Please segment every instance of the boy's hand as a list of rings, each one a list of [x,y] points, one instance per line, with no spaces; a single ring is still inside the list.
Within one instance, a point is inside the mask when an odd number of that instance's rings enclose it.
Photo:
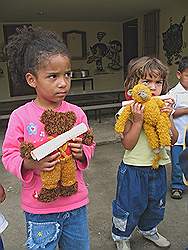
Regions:
[[[5,190],[4,189],[2,185],[0,183],[0,203],[1,203],[5,200],[6,196]]]
[[[59,151],[58,153],[56,153],[52,155],[47,156],[39,161],[36,161],[32,159],[24,159],[23,163],[23,167],[25,170],[29,170],[38,169],[42,171],[50,171],[54,169],[54,165],[58,163],[60,160],[58,158],[60,155]]]
[[[74,141],[68,144],[70,146],[71,152],[73,156],[76,160],[78,160],[82,162],[86,160],[86,157],[83,151],[83,149],[82,138],[78,137],[76,138],[71,141]]]

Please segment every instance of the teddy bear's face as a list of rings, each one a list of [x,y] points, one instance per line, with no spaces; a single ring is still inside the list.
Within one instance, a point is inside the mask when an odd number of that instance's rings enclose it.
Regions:
[[[139,83],[133,87],[132,91],[131,95],[132,93],[132,98],[137,102],[142,103],[146,102],[150,100],[152,96],[150,89],[145,85],[141,83]]]
[[[45,126],[44,128],[47,134],[50,135],[59,135],[71,129],[74,125],[76,121],[76,116],[74,112],[64,112],[66,113],[60,112],[55,112],[52,110],[46,110],[48,111],[44,111],[42,115],[40,120]]]

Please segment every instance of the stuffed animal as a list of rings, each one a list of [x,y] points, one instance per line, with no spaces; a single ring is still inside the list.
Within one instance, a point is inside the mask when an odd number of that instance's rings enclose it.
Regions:
[[[35,195],[38,200],[44,202],[48,202],[52,201],[56,199],[60,196],[69,196],[77,192],[78,184],[76,178],[76,163],[72,156],[71,151],[67,142],[54,152],[60,152],[59,161],[55,166],[53,170],[49,171],[41,171],[40,175],[42,182],[42,188],[39,193]],[[41,117],[41,121],[44,125],[44,129],[48,136],[48,140],[50,140],[59,135],[73,128],[76,121],[76,116],[74,112],[55,112],[52,110],[48,110],[43,113]],[[20,146],[21,157],[24,158],[31,159],[31,151],[36,147],[32,143],[22,142]],[[90,146],[93,142],[93,133],[91,129],[82,135],[83,143]],[[43,141],[43,143],[47,142],[47,141]]]
[[[136,102],[141,103],[144,107],[144,117],[143,128],[149,143],[154,153],[154,157],[152,163],[152,168],[158,168],[158,163],[161,158],[160,152],[163,147],[172,145],[171,144],[170,129],[171,125],[168,113],[159,111],[165,106],[165,102],[158,97],[153,97],[149,88],[145,85],[141,83],[136,84],[131,91],[132,99]],[[126,122],[131,118],[132,114],[131,103],[130,105],[125,106],[118,118],[115,125],[115,131],[118,133],[123,133],[125,126]]]

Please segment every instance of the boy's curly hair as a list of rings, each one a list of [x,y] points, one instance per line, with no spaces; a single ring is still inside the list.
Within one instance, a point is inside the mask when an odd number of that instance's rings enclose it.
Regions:
[[[183,56],[185,57],[182,57],[179,63],[178,67],[178,71],[182,72],[181,73],[188,68],[188,56]]]
[[[126,89],[127,90],[132,89],[136,83],[138,83],[139,80],[145,78],[148,73],[151,76],[161,77],[161,78],[163,81],[163,85],[161,94],[165,94],[168,90],[168,76],[169,70],[168,72],[168,67],[163,64],[159,59],[145,56],[142,57],[133,59],[134,60],[131,60],[128,66],[128,73],[124,84]]]
[[[68,50],[66,46],[60,37],[55,33],[50,31],[44,30],[39,27],[35,28],[31,26],[25,26],[20,29],[17,29],[17,33],[11,36],[10,37],[6,49],[8,60],[10,74],[12,79],[14,83],[19,83],[23,84],[26,83],[25,75],[29,72],[36,75],[36,72],[39,68],[40,64],[45,60],[54,55],[60,54],[64,56],[70,57]]]

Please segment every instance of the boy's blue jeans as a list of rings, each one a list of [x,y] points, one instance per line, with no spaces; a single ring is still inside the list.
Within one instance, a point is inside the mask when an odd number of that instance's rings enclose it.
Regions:
[[[87,211],[87,207],[85,206],[68,212],[48,214],[33,214],[25,212],[25,214],[27,225],[27,235],[28,233],[27,245],[28,249],[36,249],[55,250],[58,245],[59,249],[68,250],[89,250],[89,235],[88,226]]]
[[[3,242],[1,236],[0,237],[0,250],[4,250]]]
[[[118,240],[129,239],[134,229],[138,226],[139,230],[144,234],[154,234],[157,230],[157,225],[163,220],[166,200],[167,183],[166,178],[166,171],[165,166],[160,166],[159,169],[155,170],[150,167],[136,167],[128,165],[122,163],[119,167],[117,179],[117,183],[116,198],[112,204],[112,212],[113,216],[112,221],[113,222],[112,229],[112,236],[115,241]]]
[[[182,172],[179,162],[179,156],[180,154],[183,150],[183,145],[175,145],[171,147],[171,154],[172,168],[172,172],[171,177],[172,181],[171,185],[172,189],[177,189],[184,190],[185,188],[185,184],[184,186]]]

